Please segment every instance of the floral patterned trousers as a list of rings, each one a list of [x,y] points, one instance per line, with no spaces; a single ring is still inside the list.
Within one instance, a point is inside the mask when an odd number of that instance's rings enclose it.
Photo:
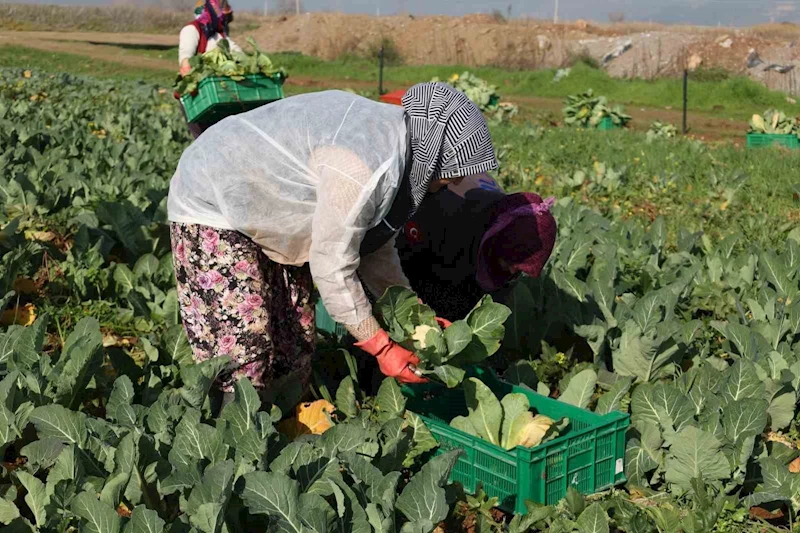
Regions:
[[[297,380],[305,387],[309,381],[316,337],[314,308],[312,299],[314,287],[308,265],[297,267],[281,265],[270,260],[256,243],[237,231],[216,229],[201,225],[171,223],[171,240],[182,320],[197,363],[220,355],[231,357],[231,365],[220,377],[218,385],[225,392],[232,392],[235,381],[243,377],[249,378],[255,387],[262,390],[277,381]]]

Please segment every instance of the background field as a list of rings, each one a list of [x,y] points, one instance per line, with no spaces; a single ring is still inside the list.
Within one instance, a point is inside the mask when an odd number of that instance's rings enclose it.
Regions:
[[[800,36],[798,27],[791,24],[776,24],[745,28],[694,27],[636,23],[599,24],[585,21],[568,22],[556,25],[546,21],[525,19],[507,19],[503,16],[475,15],[460,18],[399,16],[378,17],[331,13],[277,14],[268,17],[237,12],[233,37],[253,36],[263,48],[272,51],[294,51],[328,60],[349,56],[374,56],[381,43],[389,44],[392,56],[410,65],[447,65],[490,66],[518,69],[556,68],[566,66],[583,56],[596,62],[620,45],[630,41],[630,50],[604,66],[612,77],[653,79],[678,75],[689,64],[699,65],[700,70],[719,73],[719,69],[755,80],[771,88],[794,94],[800,89],[794,70],[783,74],[764,68],[770,64],[789,65],[798,59],[798,50],[793,44]],[[186,20],[182,13],[155,9],[138,9],[126,6],[69,8],[63,7],[2,4],[0,8],[0,28],[11,42],[20,36],[9,35],[15,30],[130,33],[147,34],[138,44],[176,43],[177,33]],[[754,50],[764,62],[749,66],[747,59]]]

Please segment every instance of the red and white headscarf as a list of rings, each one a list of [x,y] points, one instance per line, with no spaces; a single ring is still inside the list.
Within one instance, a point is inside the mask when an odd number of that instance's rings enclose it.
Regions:
[[[200,23],[207,38],[211,37],[216,33],[220,33],[227,34],[227,25],[224,11],[218,0],[199,0],[195,7],[195,20]]]

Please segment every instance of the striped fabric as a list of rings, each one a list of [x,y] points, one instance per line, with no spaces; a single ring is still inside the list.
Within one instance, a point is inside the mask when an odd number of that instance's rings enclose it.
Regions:
[[[463,177],[497,169],[498,165],[487,124],[479,108],[463,93],[443,83],[422,83],[410,88],[403,97],[402,104],[409,120],[412,160],[410,183],[412,198],[412,214],[416,211],[428,191],[431,181],[437,179]]]

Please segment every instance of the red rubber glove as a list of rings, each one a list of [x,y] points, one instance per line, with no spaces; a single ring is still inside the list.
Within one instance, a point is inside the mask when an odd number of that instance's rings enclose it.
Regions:
[[[417,384],[426,383],[426,379],[416,376],[413,371],[409,368],[409,364],[415,366],[419,364],[419,358],[415,355],[390,339],[385,330],[381,330],[369,340],[357,343],[354,345],[369,354],[376,357],[381,372],[388,377],[392,377],[403,383],[413,383]]]
[[[440,317],[436,317],[436,321],[440,328],[443,330],[451,326],[452,324],[453,323],[448,320]]]

